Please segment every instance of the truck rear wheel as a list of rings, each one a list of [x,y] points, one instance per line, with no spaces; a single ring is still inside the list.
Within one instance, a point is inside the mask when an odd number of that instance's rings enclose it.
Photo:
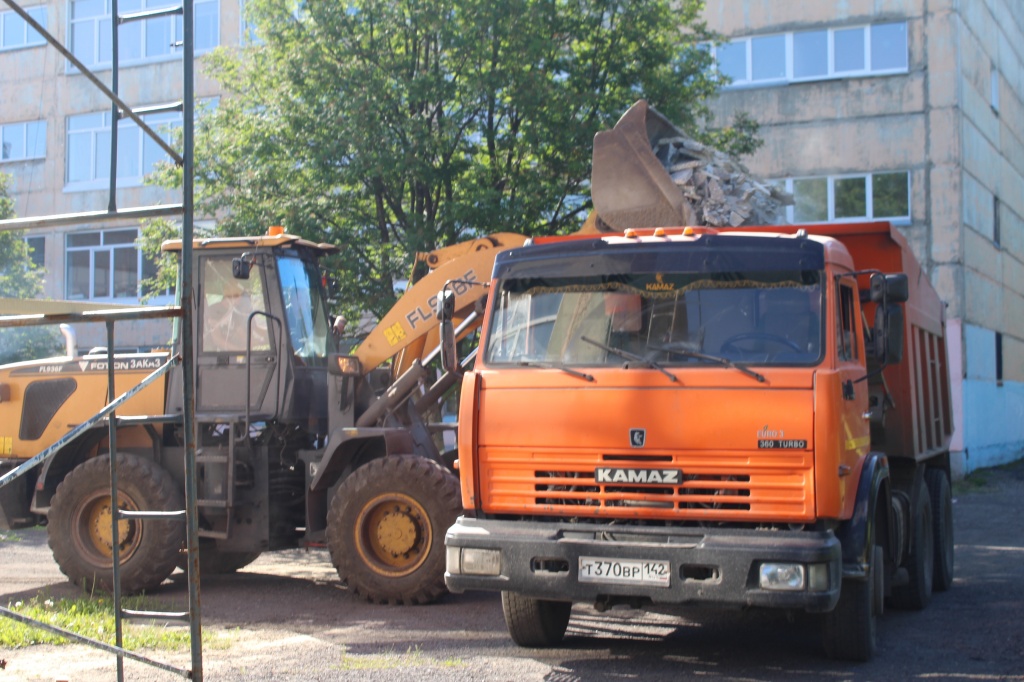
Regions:
[[[561,642],[567,629],[572,603],[529,598],[512,592],[503,591],[501,595],[503,614],[509,634],[515,643],[522,647],[541,648],[554,646]]]
[[[437,463],[420,456],[400,455],[373,460],[359,468],[340,484],[331,501],[326,530],[328,548],[339,577],[355,592],[373,603],[424,604],[437,600],[446,591],[443,578],[445,566],[444,535],[462,511],[458,479]]]
[[[860,580],[843,580],[838,604],[833,611],[825,615],[823,641],[826,654],[831,658],[842,660],[864,662],[873,658],[877,645],[877,620],[880,610],[881,599],[877,592],[884,583],[882,579],[884,568],[884,552],[881,546],[874,545],[866,579]]]
[[[933,518],[934,542],[935,557],[934,561],[933,590],[939,592],[947,591],[952,585],[954,576],[954,548],[952,495],[948,477],[942,469],[929,468],[926,472],[925,481],[929,492]]]
[[[89,460],[75,468],[58,486],[50,506],[48,528],[49,546],[58,565],[69,580],[89,591],[97,588],[109,592],[113,590],[113,544],[109,457],[103,456]],[[185,524],[180,520],[121,520],[118,527],[121,590],[126,594],[152,590],[161,584],[175,568],[185,537]],[[182,493],[170,475],[153,461],[130,454],[117,454],[118,478],[118,501],[120,509],[144,511],[171,511],[185,508]]]
[[[895,586],[892,591],[892,605],[897,608],[907,610],[921,610],[929,604],[932,595],[935,558],[932,505],[928,489],[922,479],[917,485],[914,508],[910,523],[912,530],[912,548],[906,560],[906,565],[909,575],[909,582],[903,585]]]

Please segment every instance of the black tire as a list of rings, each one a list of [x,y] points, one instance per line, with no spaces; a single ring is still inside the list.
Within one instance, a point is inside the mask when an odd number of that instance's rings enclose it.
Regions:
[[[926,472],[925,481],[929,492],[932,510],[934,539],[934,553],[933,592],[946,592],[953,584],[955,569],[953,523],[953,508],[951,488],[946,472],[940,469],[929,468]]]
[[[113,570],[109,456],[103,456],[89,460],[72,470],[57,488],[50,507],[48,527],[49,546],[57,563],[69,580],[90,592],[96,589],[113,592]],[[120,590],[126,595],[156,589],[174,570],[185,541],[185,524],[178,520],[124,520],[119,523]],[[185,508],[182,493],[170,474],[151,460],[129,454],[117,454],[118,502],[122,509],[145,511],[171,511]]]
[[[261,555],[262,551],[225,551],[217,549],[215,541],[205,538],[201,538],[199,548],[201,575],[219,575],[232,573],[252,563]],[[180,554],[177,564],[183,571],[187,571],[187,558],[186,554]]]
[[[398,455],[374,460],[360,467],[340,484],[331,501],[326,532],[331,558],[340,578],[352,590],[371,602],[397,604],[426,604],[434,601],[447,592],[444,583],[445,557],[444,536],[462,510],[459,483],[455,476],[437,463],[420,456]]]
[[[912,530],[912,548],[906,559],[905,565],[909,574],[909,582],[903,585],[895,586],[892,591],[891,603],[896,608],[904,610],[922,610],[929,604],[932,596],[935,559],[932,504],[926,485],[921,480],[915,495],[916,501],[910,523]]]
[[[858,580],[847,579],[843,580],[838,604],[832,612],[825,614],[823,633],[823,643],[827,655],[834,659],[859,662],[866,662],[872,658],[877,648],[877,620],[880,613],[879,605],[882,601],[876,591],[883,582],[880,577],[884,567],[884,552],[881,546],[874,545],[866,579]]]
[[[501,595],[503,614],[509,634],[517,646],[533,648],[545,648],[559,644],[563,639],[569,622],[572,603],[529,598],[515,593],[503,591]]]

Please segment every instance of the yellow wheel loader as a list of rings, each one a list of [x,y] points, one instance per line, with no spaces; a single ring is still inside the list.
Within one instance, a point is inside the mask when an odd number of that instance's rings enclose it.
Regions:
[[[196,458],[201,570],[208,573],[237,571],[265,551],[326,544],[342,581],[363,597],[381,603],[430,603],[444,592],[444,533],[461,511],[460,489],[439,435],[454,426],[440,421],[439,404],[459,380],[459,371],[442,374],[426,369],[438,339],[433,299],[447,280],[487,282],[497,252],[525,243],[523,235],[498,234],[420,255],[421,275],[352,354],[341,354],[331,326],[319,258],[337,249],[273,229],[263,236],[196,240],[193,247],[197,449]],[[0,489],[0,529],[47,523],[53,556],[70,580],[87,588],[111,589],[113,552],[107,426],[102,423],[63,444],[51,458]],[[71,338],[66,356],[0,366],[0,476],[43,451],[95,414],[106,404],[107,354],[77,354]],[[181,364],[136,394],[117,413],[118,500],[122,508],[143,511],[183,509],[184,471],[182,369]],[[164,520],[122,520],[118,533],[122,588],[126,593],[153,590],[183,561],[184,523]],[[181,340],[174,336],[171,351],[115,355],[115,396],[133,388],[174,353]],[[456,318],[465,337],[479,326],[474,306],[483,290],[459,284]],[[164,250],[181,253],[181,240],[164,243]]]

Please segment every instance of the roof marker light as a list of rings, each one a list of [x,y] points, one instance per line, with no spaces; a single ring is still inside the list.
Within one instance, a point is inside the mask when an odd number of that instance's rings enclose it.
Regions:
[[[624,232],[624,237],[627,238],[636,238],[637,234],[635,230],[631,228],[630,229],[626,229]]]
[[[268,228],[268,236],[274,237],[275,236],[282,236],[285,232],[284,227],[280,225],[273,225]]]
[[[685,227],[683,231],[683,236],[687,236],[688,237],[692,236],[695,234],[695,230],[691,227]]]
[[[667,234],[666,233],[664,229],[665,228],[659,227],[654,230],[653,235],[655,237],[663,237]]]

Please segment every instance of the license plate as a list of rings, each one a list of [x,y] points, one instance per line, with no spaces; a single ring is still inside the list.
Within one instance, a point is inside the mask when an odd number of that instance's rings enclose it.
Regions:
[[[671,574],[669,560],[641,560],[588,557],[584,556],[579,558],[579,582],[642,585],[669,587]]]

